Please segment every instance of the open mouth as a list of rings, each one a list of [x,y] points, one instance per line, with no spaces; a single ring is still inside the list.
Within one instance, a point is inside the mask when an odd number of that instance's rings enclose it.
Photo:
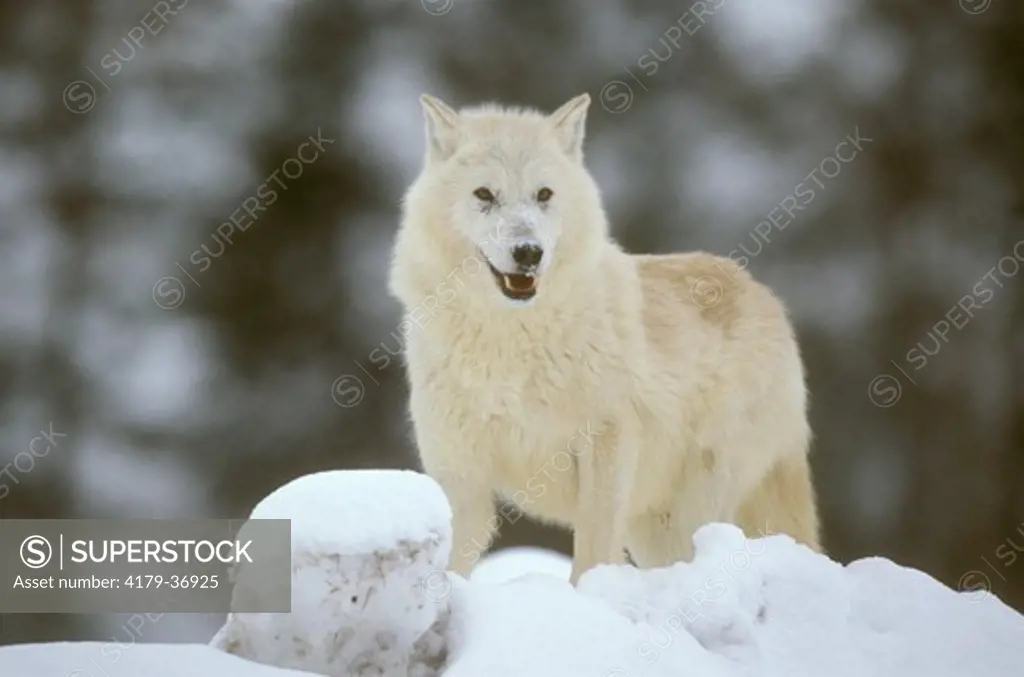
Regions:
[[[531,299],[535,296],[537,288],[537,278],[532,275],[514,273],[510,274],[500,272],[487,260],[489,268],[501,291],[507,298],[517,301],[526,301]]]

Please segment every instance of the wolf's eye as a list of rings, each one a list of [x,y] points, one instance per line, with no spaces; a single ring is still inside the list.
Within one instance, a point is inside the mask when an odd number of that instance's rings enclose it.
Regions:
[[[480,187],[473,192],[474,196],[483,201],[488,202],[494,202],[495,198],[494,194],[488,189],[484,187]]]
[[[546,187],[539,189],[536,198],[539,202],[545,203],[549,201],[553,195],[553,191]]]

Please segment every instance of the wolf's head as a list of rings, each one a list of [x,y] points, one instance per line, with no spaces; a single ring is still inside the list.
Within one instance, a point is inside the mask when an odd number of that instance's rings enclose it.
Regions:
[[[549,115],[530,110],[500,108],[492,105],[456,111],[438,99],[425,95],[421,98],[426,120],[427,149],[423,171],[406,196],[404,230],[420,231],[402,234],[414,241],[415,257],[421,260],[441,254],[449,267],[471,256],[479,260],[485,274],[472,281],[473,293],[486,293],[491,300],[530,304],[558,275],[566,285],[572,269],[586,263],[605,236],[605,222],[596,186],[584,167],[582,149],[589,94],[576,97]]]

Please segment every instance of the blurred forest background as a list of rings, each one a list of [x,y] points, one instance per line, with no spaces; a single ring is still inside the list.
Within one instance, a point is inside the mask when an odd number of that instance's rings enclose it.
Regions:
[[[776,0],[632,1],[392,0],[17,0],[0,5],[0,485],[0,518],[244,516],[262,495],[299,474],[330,468],[416,467],[400,363],[379,370],[367,356],[383,346],[395,352],[399,309],[385,285],[400,196],[420,166],[424,143],[419,93],[432,92],[456,106],[492,100],[552,109],[583,91],[592,95],[586,151],[621,243],[636,253],[699,248],[748,260],[749,270],[775,288],[790,306],[803,346],[812,396],[813,456],[828,551],[841,562],[878,554],[924,570],[955,588],[989,587],[1009,604],[1024,611],[1024,279],[1024,135],[1024,7],[1012,0]],[[67,639],[205,641],[221,621],[211,616],[166,616],[135,638],[121,616],[6,615],[0,624],[0,643]],[[568,550],[568,535],[521,521],[506,529],[498,546],[534,544]]]

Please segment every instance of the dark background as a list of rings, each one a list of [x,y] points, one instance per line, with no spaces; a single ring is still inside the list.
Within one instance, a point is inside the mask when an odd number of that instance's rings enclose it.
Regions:
[[[419,167],[423,146],[420,92],[435,93],[456,106],[492,100],[552,109],[581,92],[592,94],[586,151],[621,243],[636,253],[702,248],[726,255],[746,245],[752,273],[775,288],[792,309],[808,368],[815,442],[813,458],[828,551],[840,562],[877,554],[925,571],[953,587],[987,585],[1011,606],[1024,605],[1024,263],[1021,191],[1024,175],[1024,31],[1020,3],[1009,0],[712,0],[692,2],[397,0],[222,1],[14,0],[0,5],[0,452],[2,518],[245,516],[259,497],[298,475],[328,468],[415,467],[402,367],[375,368],[367,355],[384,344],[395,351],[399,309],[385,289],[400,196]],[[214,241],[215,230],[317,131],[332,140],[255,222],[226,245]],[[0,624],[0,643],[125,636],[125,617],[7,615]],[[834,175],[836,145],[855,130],[870,140],[787,226],[758,239],[755,229],[817,166]],[[167,616],[145,631],[144,641],[208,640],[220,617]],[[567,549],[569,537],[522,522],[506,529],[498,546],[529,543]],[[333,385],[344,375],[358,375],[366,388],[355,407],[350,392]],[[52,426],[57,444],[27,455],[32,440]],[[204,245],[216,255],[201,273],[188,259]],[[965,321],[955,305],[970,294],[982,306]],[[937,335],[950,310],[960,326]]]

